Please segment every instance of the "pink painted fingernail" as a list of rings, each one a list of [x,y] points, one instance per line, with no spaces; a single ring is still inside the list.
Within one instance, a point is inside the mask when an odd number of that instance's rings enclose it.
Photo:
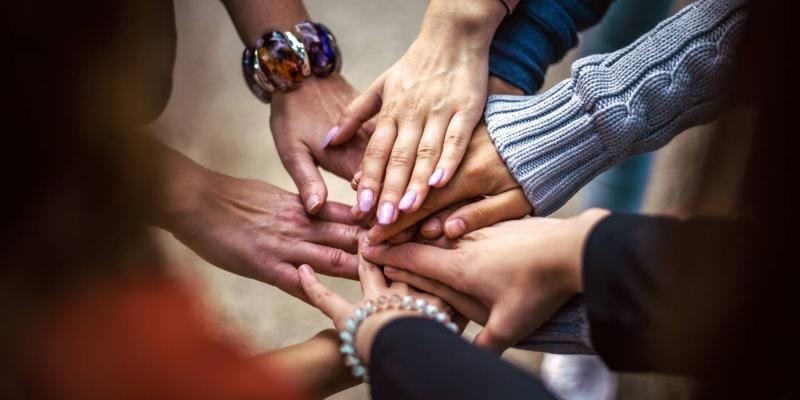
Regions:
[[[410,190],[404,194],[399,203],[398,208],[401,210],[406,211],[410,209],[414,204],[417,197],[417,192]]]
[[[466,229],[465,223],[461,218],[456,218],[446,222],[445,226],[445,230],[449,235],[449,237],[459,237],[465,233]]]
[[[441,181],[444,175],[444,169],[442,168],[437,168],[434,172],[430,178],[428,182],[429,186],[434,186],[438,185]]]
[[[365,189],[360,192],[358,198],[358,202],[360,211],[364,212],[368,212],[372,207],[374,203],[374,195],[372,189]]]
[[[327,134],[322,144],[322,148],[326,148],[334,138],[336,136],[340,129],[338,126],[334,126]]]
[[[384,202],[380,207],[378,214],[378,222],[383,225],[387,225],[391,223],[394,217],[395,213],[395,209],[393,204],[389,202]]]

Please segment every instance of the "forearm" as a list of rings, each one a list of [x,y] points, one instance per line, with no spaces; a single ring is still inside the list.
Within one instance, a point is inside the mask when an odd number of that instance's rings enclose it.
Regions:
[[[470,344],[447,330],[437,322],[421,318],[406,318],[392,321],[378,333],[372,346],[370,372],[372,397],[377,400],[419,398],[454,399],[482,399],[491,398],[514,399],[553,399],[538,379],[492,354]]]
[[[712,120],[725,100],[725,77],[732,64],[732,59],[745,17],[745,4],[741,1],[711,0],[694,3],[626,48],[606,55],[585,57],[573,64],[572,78],[564,81],[540,96],[522,97],[491,97],[487,105],[485,117],[490,134],[499,152],[538,214],[545,215],[552,213],[595,176],[632,155],[656,149],[664,145],[684,129]]]
[[[683,221],[667,218],[617,214],[610,216],[595,227],[585,246],[583,269],[584,297],[589,319],[592,342],[598,353],[612,369],[626,371],[694,374],[715,369],[714,363],[736,362],[724,359],[737,347],[748,345],[739,341],[736,331],[740,326],[747,326],[749,306],[755,299],[751,277],[757,275],[753,225],[731,220],[706,218]]]
[[[357,385],[359,381],[352,377],[349,370],[344,366],[339,351],[340,342],[335,331],[331,330],[325,330],[306,341],[261,355],[256,358],[261,363],[268,367],[272,366],[280,369],[293,378],[297,387],[304,388],[306,395],[311,399],[320,399],[325,398],[353,386]]]
[[[491,45],[489,69],[492,75],[501,78],[529,95],[535,93],[541,86],[549,66],[562,58],[567,52],[578,44],[578,32],[596,23],[601,19],[609,5],[610,1],[598,0],[574,0],[568,1],[546,0],[526,0],[519,3],[514,12],[505,19],[497,30]]]
[[[243,43],[247,46],[252,46],[259,37],[268,31],[273,30],[287,31],[299,22],[310,18],[302,0],[222,0],[236,28]]]

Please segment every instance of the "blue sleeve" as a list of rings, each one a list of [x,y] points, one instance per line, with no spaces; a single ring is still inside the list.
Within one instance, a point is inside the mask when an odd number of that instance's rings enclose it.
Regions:
[[[599,21],[607,9],[611,0],[522,0],[512,14],[505,19],[496,32],[491,46],[489,65],[491,74],[500,78],[523,90],[528,95],[535,93],[542,84],[548,66],[562,58],[565,53],[578,44],[577,32],[591,26]]]

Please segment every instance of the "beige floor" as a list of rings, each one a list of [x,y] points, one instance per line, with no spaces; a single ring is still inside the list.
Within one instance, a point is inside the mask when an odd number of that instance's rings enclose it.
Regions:
[[[220,1],[175,0],[179,41],[174,90],[167,111],[156,123],[163,141],[208,167],[230,175],[264,180],[294,192],[294,186],[279,162],[268,127],[269,108],[252,98],[242,82],[239,61],[242,46]],[[211,310],[211,317],[219,328],[238,337],[244,346],[254,352],[275,348],[298,342],[331,325],[318,311],[264,284],[232,275],[209,265],[164,232],[160,232],[167,252],[187,280],[197,287]],[[414,38],[427,2],[422,0],[391,1],[385,0],[306,0],[314,20],[324,21],[338,36],[345,58],[343,74],[360,90],[398,58]],[[352,204],[353,193],[345,182],[327,175],[331,199]],[[509,351],[507,357],[534,371],[538,366],[539,354]],[[359,291],[353,282],[328,280],[333,288],[354,298]],[[368,397],[364,385],[336,395],[334,399],[364,399]],[[548,83],[563,78],[568,71],[566,62],[551,71]],[[560,215],[569,215],[574,208],[571,203],[561,210]],[[657,168],[662,175],[670,171],[669,165]],[[468,331],[474,334],[476,326]]]

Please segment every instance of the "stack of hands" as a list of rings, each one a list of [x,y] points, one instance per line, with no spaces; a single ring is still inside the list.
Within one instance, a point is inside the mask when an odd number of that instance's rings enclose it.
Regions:
[[[531,215],[533,208],[499,156],[481,118],[488,94],[522,94],[518,89],[488,74],[488,54],[492,35],[507,11],[500,1],[466,2],[432,1],[419,35],[404,56],[385,72],[361,95],[340,75],[308,79],[299,90],[274,94],[270,124],[281,160],[298,187],[299,196],[262,182],[232,178],[207,170],[178,153],[165,149],[169,172],[164,213],[154,219],[209,262],[230,271],[277,286],[284,291],[318,307],[338,325],[354,306],[328,291],[317,280],[313,270],[326,275],[362,280],[366,299],[379,292],[405,293],[418,290],[442,299],[462,316],[486,326],[475,343],[500,352],[545,322],[566,300],[581,290],[581,248],[590,228],[606,213],[592,210],[572,219],[527,218],[499,223]],[[357,194],[353,207],[327,201],[327,190],[318,166],[350,181]]]

